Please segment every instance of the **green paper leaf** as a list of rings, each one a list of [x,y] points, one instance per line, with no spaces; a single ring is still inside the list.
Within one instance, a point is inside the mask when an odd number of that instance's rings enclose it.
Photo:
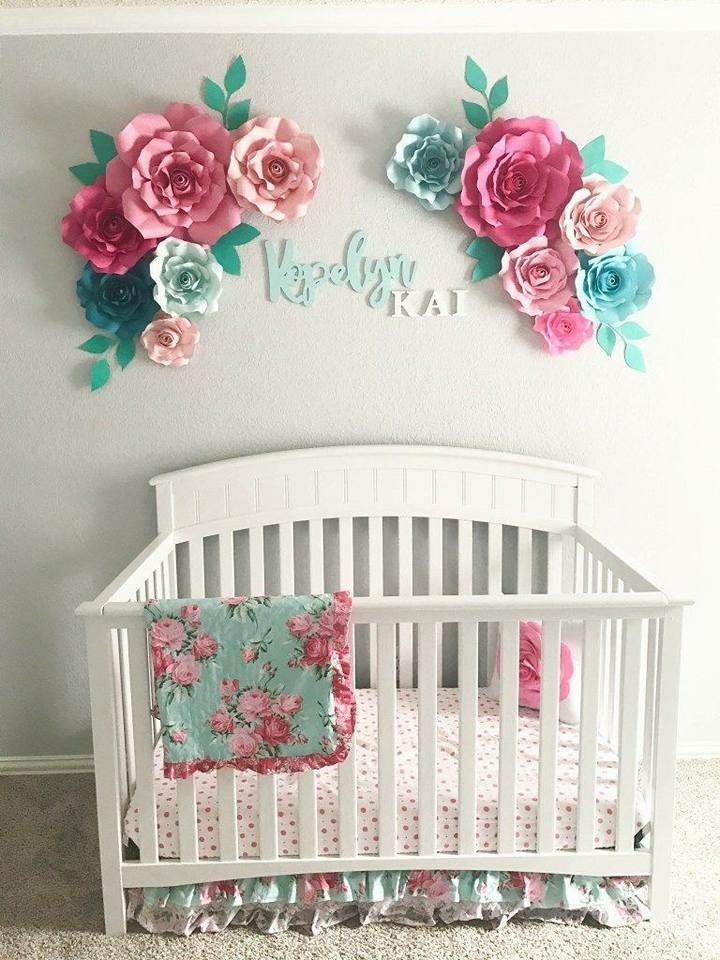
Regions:
[[[93,336],[81,344],[79,349],[92,354],[100,354],[106,351],[111,346],[112,342],[108,337],[99,334]]]
[[[479,129],[486,125],[489,118],[487,110],[478,103],[463,100],[462,102],[466,118],[470,124]]]
[[[632,321],[630,321],[623,324],[619,329],[620,334],[627,340],[637,340],[649,336],[649,334],[639,323]]]
[[[69,171],[82,183],[86,185],[92,185],[104,172],[104,165],[99,163],[84,163],[69,167]]]
[[[588,172],[596,166],[605,157],[605,139],[604,135],[600,135],[584,146],[581,150],[581,155],[584,161],[584,172]]]
[[[624,359],[627,366],[639,372],[645,372],[645,364],[642,352],[637,346],[631,343],[626,343],[624,351]]]
[[[228,243],[234,246],[243,245],[255,239],[261,233],[258,229],[251,225],[246,223],[242,223],[229,231],[220,238],[218,242],[220,244]]]
[[[222,89],[217,83],[206,77],[203,81],[202,88],[202,98],[204,103],[212,109],[222,113],[225,109],[226,105],[226,96]]]
[[[611,161],[604,159],[594,167],[594,171],[602,176],[611,183],[618,183],[627,176],[628,171],[620,165]]]
[[[115,351],[116,359],[121,368],[124,370],[135,357],[136,349],[135,339],[120,340]]]
[[[478,261],[472,272],[472,281],[476,282],[497,274],[500,268],[504,250],[487,238],[475,238],[465,252]]]
[[[110,378],[111,374],[110,367],[107,360],[104,358],[93,363],[90,369],[90,382],[91,390],[94,391],[105,385]]]
[[[488,97],[490,106],[493,110],[498,108],[505,104],[508,98],[508,81],[506,75],[495,82],[491,89]]]
[[[97,159],[101,164],[105,165],[118,154],[117,152],[114,140],[112,136],[101,131],[94,130],[90,130],[90,139],[93,150]]]
[[[484,93],[487,87],[487,78],[485,73],[479,65],[468,55],[465,62],[465,82],[473,89],[479,92]]]
[[[248,120],[250,109],[250,100],[246,99],[235,103],[228,109],[226,117],[226,126],[228,130],[235,130]]]
[[[224,79],[225,90],[230,94],[237,92],[246,83],[246,68],[242,56],[238,56],[232,61],[227,70]]]
[[[240,275],[241,271],[241,262],[238,254],[232,244],[220,241],[215,245],[211,247],[211,251],[224,270],[229,274],[236,275]]]
[[[597,342],[601,348],[608,356],[612,355],[616,342],[616,333],[608,324],[602,324],[597,328],[596,338]]]

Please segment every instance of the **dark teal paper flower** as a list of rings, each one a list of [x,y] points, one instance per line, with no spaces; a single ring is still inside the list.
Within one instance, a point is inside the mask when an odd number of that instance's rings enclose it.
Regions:
[[[142,260],[123,275],[97,273],[88,262],[77,283],[77,294],[89,322],[99,328],[115,335],[122,340],[130,340],[145,328],[159,309],[153,295],[154,283],[150,275],[147,261]]]

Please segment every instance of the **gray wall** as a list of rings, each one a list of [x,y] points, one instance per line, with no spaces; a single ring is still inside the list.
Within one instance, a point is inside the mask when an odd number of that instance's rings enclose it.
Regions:
[[[330,443],[407,442],[471,445],[571,460],[602,470],[598,528],[671,590],[698,598],[688,620],[681,737],[686,741],[717,741],[718,705],[714,690],[716,572],[718,360],[716,198],[720,86],[714,37],[654,35],[440,37],[100,37],[3,39],[2,46],[0,205],[2,216],[2,452],[0,471],[0,755],[87,753],[90,743],[83,638],[72,608],[98,592],[154,534],[153,499],[145,481],[154,473],[232,455]],[[76,347],[89,333],[73,292],[81,261],[58,238],[58,223],[76,186],[65,167],[89,158],[88,127],[117,131],[135,111],[160,109],[171,99],[195,99],[202,74],[220,76],[228,59],[239,50],[245,55],[254,110],[285,113],[314,133],[325,149],[328,167],[306,220],[280,227],[255,220],[268,238],[292,237],[304,259],[336,259],[352,229],[364,227],[374,254],[405,252],[419,260],[418,288],[467,286],[466,231],[452,213],[431,216],[386,183],[383,164],[407,120],[425,110],[462,123],[463,57],[471,51],[493,77],[510,73],[510,111],[551,115],[581,144],[604,131],[613,157],[627,165],[644,204],[640,241],[658,267],[657,293],[643,320],[654,332],[646,350],[650,372],[642,378],[589,346],[576,356],[549,358],[493,280],[471,289],[468,318],[393,320],[346,289],[326,289],[312,308],[267,304],[260,244],[245,249],[245,277],[227,279],[218,317],[205,322],[198,357],[183,370],[162,370],[141,359],[92,397],[85,387],[86,360]]]

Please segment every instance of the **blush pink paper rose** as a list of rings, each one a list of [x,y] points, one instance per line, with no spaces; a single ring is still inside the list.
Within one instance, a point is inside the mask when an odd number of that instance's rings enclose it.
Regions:
[[[466,224],[479,236],[486,236],[502,247],[513,247],[545,232],[547,223],[557,218],[574,192],[582,186],[583,161],[577,145],[567,138],[553,120],[533,116],[525,119],[497,119],[490,122],[477,133],[475,142],[467,149],[462,174],[462,189],[458,202],[458,212]]]
[[[519,676],[519,705],[539,709],[540,701],[542,666],[542,625],[535,621],[521,621],[520,626]],[[571,650],[567,644],[561,642],[560,654],[559,701],[563,701],[568,697],[570,690],[570,681],[574,670]]]
[[[570,300],[567,305],[555,311],[537,316],[534,323],[533,329],[544,337],[547,351],[552,354],[558,354],[571,350],[577,350],[593,336],[593,323],[581,313],[576,300]]]
[[[199,328],[190,321],[183,317],[160,314],[145,329],[140,337],[150,360],[161,365],[177,367],[188,364],[193,355],[200,336]]]
[[[227,179],[230,189],[241,209],[253,208],[277,222],[304,216],[315,194],[324,161],[322,151],[313,137],[303,132],[293,120],[263,115],[251,119],[239,128],[229,162]]]
[[[106,167],[107,190],[121,198],[125,216],[146,239],[172,236],[202,244],[212,244],[241,221],[242,212],[227,191],[226,177],[233,137],[222,125],[198,107],[185,103],[171,103],[162,114],[142,113],[133,118],[116,137],[117,155]]]
[[[154,239],[145,239],[140,233],[125,217],[121,200],[107,191],[105,177],[101,177],[93,184],[82,187],[70,202],[69,212],[61,221],[62,240],[91,263],[95,270],[102,273],[124,274],[157,244]]]
[[[569,246],[561,240],[551,246],[546,236],[534,237],[503,255],[500,276],[503,286],[521,312],[533,316],[550,312],[564,306],[572,297],[574,289],[573,277],[579,267],[577,257]]]
[[[561,232],[572,247],[593,256],[605,253],[614,248],[623,246],[635,236],[638,218],[641,211],[640,201],[628,187],[620,183],[612,184],[596,173],[584,179],[583,186],[572,195],[560,219]]]

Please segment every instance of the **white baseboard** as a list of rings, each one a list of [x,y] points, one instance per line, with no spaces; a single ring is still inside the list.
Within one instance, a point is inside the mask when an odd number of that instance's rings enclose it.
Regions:
[[[93,773],[93,755],[55,755],[53,756],[14,756],[0,757],[0,775],[26,775]]]
[[[720,758],[720,741],[704,741],[687,741],[679,744],[678,749],[678,757],[683,760],[696,759],[705,759]]]

